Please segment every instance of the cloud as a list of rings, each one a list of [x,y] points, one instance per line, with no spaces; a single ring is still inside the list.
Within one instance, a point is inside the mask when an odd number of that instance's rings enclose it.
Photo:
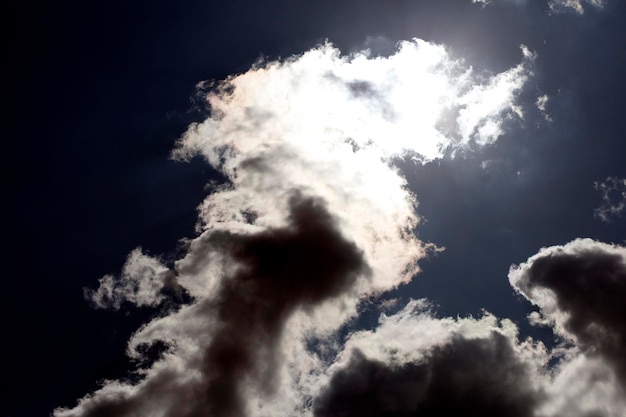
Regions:
[[[535,314],[535,320],[552,326],[555,332],[565,342],[565,357],[551,390],[553,401],[544,410],[552,410],[558,415],[565,413],[570,415],[575,409],[579,416],[594,412],[603,415],[622,415],[626,409],[626,326],[624,320],[626,313],[626,248],[587,239],[577,239],[565,245],[544,248],[520,265],[512,267],[509,273],[509,280],[516,291],[540,308],[540,314]]]
[[[165,296],[162,291],[164,287],[175,287],[172,273],[158,259],[145,255],[139,247],[130,253],[119,277],[115,277],[111,275],[106,275],[99,280],[99,286],[97,290],[88,289],[84,290],[85,297],[93,302],[95,308],[119,310],[125,301],[140,306],[157,306],[162,302]]]
[[[542,315],[554,326],[557,333],[563,337],[574,342],[581,350],[589,355],[598,355],[612,363],[626,387],[626,324],[623,319],[626,315],[626,248],[594,241],[590,239],[578,239],[563,246],[555,246],[543,249],[524,263],[511,269],[509,276],[512,286],[521,294],[534,304],[540,307]]]
[[[420,311],[419,303],[411,302],[404,310],[391,317],[383,316],[376,331],[357,333],[348,340],[340,361],[333,366],[329,382],[314,403],[314,415],[321,417],[344,416],[429,416],[465,414],[487,416],[530,416],[543,398],[542,376],[536,363],[543,363],[547,358],[543,345],[521,344],[517,342],[515,326],[509,320],[500,322],[487,313],[482,319],[435,319],[429,312]]]
[[[345,56],[328,43],[283,61],[259,63],[246,72],[217,83],[207,96],[210,115],[204,122],[190,126],[172,154],[182,160],[200,155],[224,175],[225,183],[216,187],[199,207],[198,236],[187,243],[186,253],[169,268],[139,251],[132,252],[120,277],[104,276],[97,290],[86,293],[100,307],[120,308],[125,301],[141,305],[156,305],[163,300],[164,283],[187,294],[191,301],[152,320],[137,331],[128,342],[128,354],[143,363],[130,381],[105,381],[101,389],[81,399],[73,409],[57,408],[55,416],[139,415],[189,417],[205,413],[220,416],[307,414],[307,405],[325,382],[328,356],[341,349],[335,331],[356,315],[360,300],[383,293],[409,281],[419,270],[417,262],[438,247],[418,240],[415,233],[421,219],[416,215],[417,201],[393,162],[395,158],[412,158],[418,162],[431,161],[455,150],[492,144],[506,129],[509,122],[519,116],[518,95],[531,75],[533,54],[523,47],[521,64],[497,75],[477,75],[461,61],[450,56],[444,47],[419,40],[399,43],[397,52],[387,57],[370,57],[367,51]],[[159,356],[145,358],[155,342],[166,348]]]
[[[491,143],[499,137],[501,131],[480,135],[487,125],[502,126],[515,111],[515,99],[531,73],[533,54],[522,46],[524,61],[519,66],[487,78],[482,78],[448,54],[444,47],[418,40],[401,42],[396,53],[388,57],[369,58],[367,51],[343,57],[338,50],[326,44],[283,62],[263,64],[243,74],[230,78],[220,85],[220,91],[211,93],[207,98],[214,116],[187,133],[176,155],[182,157],[190,153],[202,153],[213,165],[219,165],[217,150],[225,146],[233,148],[232,141],[237,139],[237,151],[245,144],[272,143],[272,138],[262,136],[286,132],[281,141],[300,148],[306,147],[307,143],[344,142],[349,138],[353,148],[361,150],[374,146],[386,157],[411,151],[427,161],[437,158],[447,149],[477,141]],[[234,128],[238,129],[237,135],[223,133]],[[257,131],[253,137],[246,137],[253,130]]]
[[[584,5],[587,5],[597,9],[602,9],[604,6],[604,0],[551,0],[549,4],[551,11],[556,12],[573,11],[580,15],[584,14],[585,9]]]
[[[573,12],[580,15],[583,15],[587,6],[594,8],[598,10],[603,8],[605,3],[604,0],[549,0],[547,3],[552,13]],[[524,5],[528,0],[500,0],[501,3],[513,3],[517,5]],[[472,3],[476,3],[480,4],[484,7],[493,3],[494,0],[472,0]]]
[[[542,113],[544,120],[548,121],[552,121],[552,119],[549,113],[547,113],[547,103],[549,102],[549,98],[548,96],[544,94],[545,95],[538,96],[536,100],[535,104],[541,115]]]
[[[243,415],[240,385],[248,379],[253,380],[264,390],[274,393],[276,371],[282,361],[274,344],[278,342],[286,320],[296,308],[309,308],[348,291],[359,276],[369,272],[361,252],[354,244],[342,237],[322,202],[295,194],[290,200],[290,221],[288,227],[245,236],[224,231],[211,235],[211,240],[224,249],[241,266],[233,276],[227,278],[220,288],[214,313],[219,324],[202,360],[203,373],[206,377],[205,398],[191,414],[205,412],[217,416]]]
[[[626,329],[624,325],[626,286],[626,248],[587,239],[579,239],[565,245],[541,249],[526,262],[511,268],[509,278],[515,290],[540,308],[543,324],[551,326],[561,340],[552,350],[531,339],[518,341],[516,325],[508,320],[500,320],[486,312],[481,318],[436,318],[425,300],[412,301],[402,311],[390,316],[382,315],[379,324],[374,330],[356,332],[349,336],[343,350],[329,370],[311,409],[316,417],[371,415],[382,416],[425,416],[462,413],[486,416],[591,416],[618,417],[626,413],[626,360]]]
[[[603,204],[601,206],[594,210],[594,215],[598,217],[605,222],[610,222],[613,217],[620,217],[626,206],[626,178],[607,177],[605,181],[594,183],[594,188],[601,193],[601,196]]]

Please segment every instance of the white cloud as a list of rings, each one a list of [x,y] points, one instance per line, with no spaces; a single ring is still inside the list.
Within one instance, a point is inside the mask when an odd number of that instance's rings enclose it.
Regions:
[[[545,93],[544,95],[538,96],[535,103],[536,106],[539,111],[543,116],[546,121],[552,121],[552,119],[549,113],[547,113],[547,103],[549,102],[549,98]]]
[[[111,275],[106,275],[99,280],[99,286],[97,290],[85,289],[85,296],[94,303],[97,308],[109,308],[119,310],[123,302],[129,302],[138,306],[156,306],[164,299],[160,289],[169,284],[167,280],[171,279],[171,273],[159,260],[144,254],[141,249],[137,248],[130,253],[119,277],[115,277]]]
[[[386,289],[410,278],[416,270],[402,271],[420,255],[421,250],[409,231],[417,225],[414,196],[405,191],[406,181],[388,164],[391,157],[409,154],[425,161],[440,157],[446,149],[469,145],[473,140],[482,144],[495,141],[501,132],[507,113],[512,111],[516,95],[529,75],[532,56],[524,49],[524,62],[508,71],[483,80],[473,75],[471,70],[449,56],[443,47],[418,40],[402,43],[397,53],[387,58],[370,58],[364,53],[346,57],[330,45],[324,45],[281,63],[272,62],[229,79],[207,97],[214,116],[189,129],[174,155],[181,158],[200,153],[213,165],[219,167],[233,183],[232,189],[213,194],[202,204],[201,217],[205,230],[224,227],[248,228],[241,212],[255,212],[257,228],[283,223],[286,197],[291,189],[302,189],[325,200],[334,216],[340,219],[342,230],[364,249],[374,273],[373,288]],[[456,117],[443,121],[444,114],[453,110]]]
[[[601,193],[602,205],[594,210],[594,215],[598,217],[605,222],[609,222],[614,217],[620,217],[626,208],[626,178],[607,177],[605,181],[594,183],[594,188]]]
[[[620,383],[609,365],[605,362],[597,358],[591,358],[582,354],[575,354],[570,358],[561,362],[554,371],[554,375],[546,385],[546,401],[537,409],[537,415],[543,417],[558,417],[562,416],[583,417],[594,415],[605,417],[622,417],[626,411],[626,403]]]
[[[229,77],[206,96],[212,113],[204,122],[189,127],[173,154],[182,160],[200,154],[226,177],[229,183],[217,188],[199,207],[198,237],[189,242],[188,251],[169,273],[155,260],[133,251],[119,280],[104,276],[97,291],[90,293],[96,304],[118,308],[125,299],[143,306],[158,303],[163,273],[189,293],[194,302],[144,325],[129,341],[129,355],[141,358],[143,346],[162,340],[170,348],[150,368],[138,370],[144,378],[137,385],[107,382],[102,389],[80,401],[75,409],[56,409],[55,416],[93,416],[108,412],[115,415],[191,416],[203,409],[214,415],[297,415],[320,388],[327,365],[318,351],[306,348],[313,340],[332,353],[334,331],[356,313],[358,300],[384,292],[410,280],[418,271],[417,261],[436,248],[418,240],[414,232],[420,220],[416,212],[417,201],[393,163],[393,157],[412,157],[419,161],[431,161],[454,149],[494,143],[506,128],[507,121],[521,112],[515,99],[531,74],[533,55],[522,47],[522,63],[500,74],[481,78],[461,61],[451,57],[444,47],[419,40],[401,43],[395,55],[372,58],[365,52],[344,56],[329,43],[282,62],[261,63],[247,72]]]

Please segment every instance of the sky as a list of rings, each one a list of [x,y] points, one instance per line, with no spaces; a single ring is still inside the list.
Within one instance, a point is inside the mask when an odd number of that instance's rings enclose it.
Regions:
[[[401,0],[181,2],[142,1],[99,4],[29,2],[14,7],[5,31],[6,157],[9,227],[4,313],[3,417],[64,417],[433,416],[437,415],[619,417],[626,413],[626,151],[623,126],[626,64],[626,5],[616,0]]]

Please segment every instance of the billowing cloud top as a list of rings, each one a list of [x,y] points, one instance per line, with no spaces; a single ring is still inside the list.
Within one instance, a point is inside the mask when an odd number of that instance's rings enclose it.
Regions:
[[[500,321],[488,314],[480,319],[434,319],[423,300],[410,302],[402,311],[390,317],[382,316],[377,330],[356,333],[347,341],[345,350],[336,364],[331,368],[332,374],[328,384],[315,402],[315,416],[433,416],[462,414],[488,416],[530,416],[543,396],[539,363],[545,361],[546,356],[541,345],[518,344],[515,326],[508,320]]]
[[[295,189],[323,199],[345,235],[357,242],[373,272],[369,290],[385,290],[409,279],[416,271],[415,262],[424,251],[412,232],[418,221],[415,212],[415,199],[405,188],[407,183],[390,164],[391,158],[407,154],[424,162],[441,156],[447,149],[494,142],[501,133],[506,119],[521,111],[514,100],[530,74],[532,54],[523,47],[523,63],[509,70],[487,78],[477,76],[460,62],[452,59],[443,47],[416,40],[399,44],[398,52],[389,57],[370,58],[366,52],[346,57],[330,45],[326,44],[286,61],[265,63],[224,81],[207,95],[212,115],[202,123],[191,127],[181,140],[174,154],[178,159],[200,154],[226,175],[232,186],[208,197],[202,206],[200,216],[205,230],[220,228],[252,229],[281,225],[286,217],[287,196]],[[247,220],[247,213],[254,216],[253,227]]]
[[[543,318],[554,326],[558,334],[567,339],[571,340],[587,354],[593,356],[598,355],[611,363],[625,386],[626,384],[626,308],[626,251],[623,247],[597,242],[590,239],[580,239],[563,246],[557,246],[543,249],[525,263],[511,270],[509,277],[514,288],[534,304],[540,307]]]

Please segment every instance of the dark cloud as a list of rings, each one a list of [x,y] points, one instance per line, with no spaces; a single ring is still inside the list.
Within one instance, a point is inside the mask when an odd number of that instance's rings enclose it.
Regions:
[[[228,231],[216,231],[207,235],[201,249],[221,252],[234,263],[234,272],[231,276],[225,277],[214,298],[207,298],[197,303],[192,318],[203,321],[216,321],[202,354],[193,358],[186,364],[189,372],[198,374],[197,380],[187,380],[173,367],[159,368],[132,393],[132,389],[112,395],[101,394],[91,401],[87,401],[79,415],[93,417],[109,415],[134,416],[155,408],[149,404],[163,402],[160,411],[169,416],[186,417],[210,415],[234,417],[246,415],[246,401],[242,392],[252,384],[263,395],[274,394],[276,372],[281,362],[279,344],[284,326],[291,313],[300,308],[306,309],[349,291],[359,276],[370,271],[358,246],[343,237],[323,201],[294,192],[289,200],[288,224],[283,228],[268,229],[255,234],[240,234]],[[194,259],[200,262],[202,257],[197,252]]]
[[[218,232],[211,236],[210,241],[219,242],[240,266],[239,273],[225,281],[217,299],[217,314],[220,326],[204,357],[204,372],[207,376],[206,409],[216,416],[235,416],[244,414],[238,392],[239,385],[246,378],[251,378],[262,384],[266,391],[272,391],[274,372],[278,365],[277,351],[274,347],[279,340],[281,331],[286,319],[295,308],[312,306],[349,289],[359,275],[366,272],[368,268],[359,249],[341,235],[321,200],[294,194],[290,200],[289,226],[252,235],[239,235],[228,232]]]
[[[359,350],[354,350],[347,367],[339,371],[333,376],[327,389],[315,402],[315,416],[320,417],[364,417],[368,416],[385,417],[461,415],[522,417],[531,416],[541,397],[533,387],[529,371],[523,361],[519,359],[508,337],[493,331],[488,338],[468,338],[458,335],[452,338],[449,343],[436,347],[421,360],[401,364],[367,359]]]
[[[575,241],[563,247],[556,247],[545,249],[531,259],[517,271],[522,273],[516,276],[512,283],[528,298],[546,310],[546,302],[541,300],[537,290],[548,289],[553,294],[557,311],[545,315],[564,315],[554,320],[560,321],[565,331],[574,336],[577,346],[588,355],[601,355],[614,367],[622,383],[626,386],[626,285],[626,249],[585,239]]]

